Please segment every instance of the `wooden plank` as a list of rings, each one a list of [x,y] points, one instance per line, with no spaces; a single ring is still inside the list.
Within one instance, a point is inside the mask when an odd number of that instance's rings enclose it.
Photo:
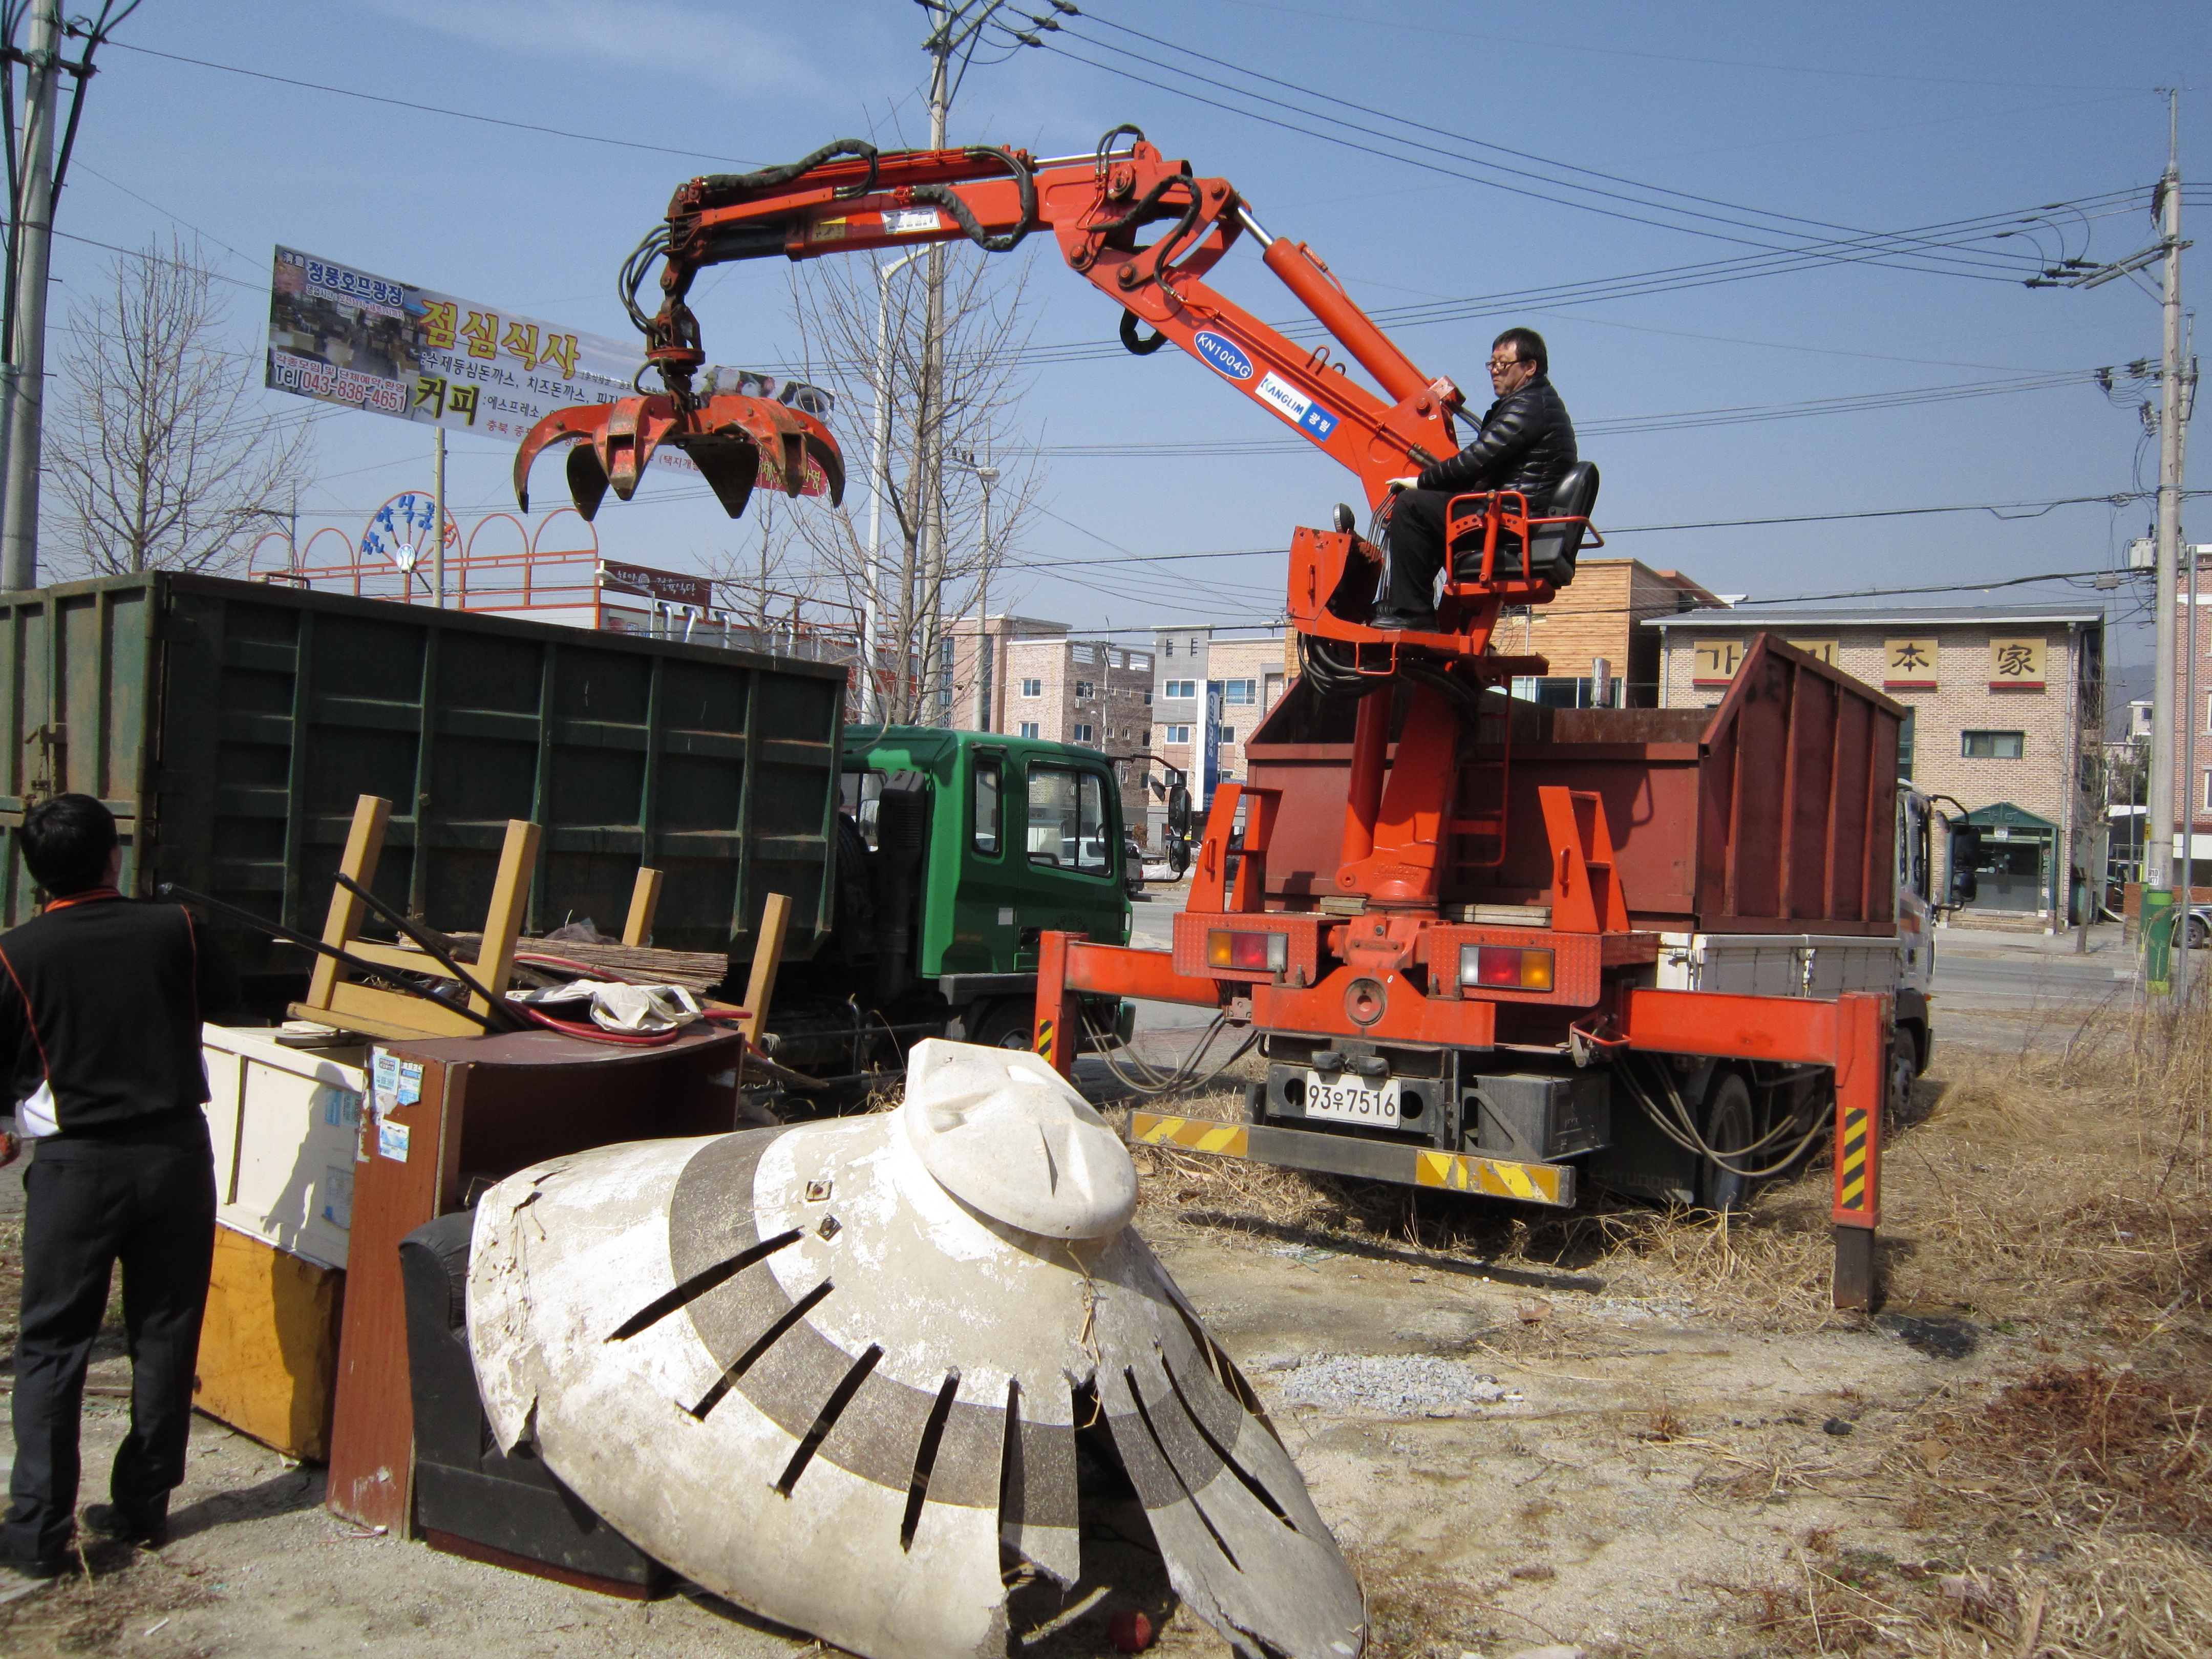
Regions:
[[[339,1352],[325,1504],[332,1511],[363,1525],[385,1528],[394,1537],[408,1535],[412,1510],[413,1428],[404,1292],[397,1248],[407,1234],[442,1212],[441,1171],[448,1120],[459,1118],[470,1066],[423,1058],[419,1100],[386,1106],[384,1121],[404,1130],[404,1158],[384,1156],[376,1124],[365,1115],[363,1127],[368,1158],[356,1165],[347,1288]]]
[[[510,819],[476,964],[477,981],[495,995],[503,996],[510,983],[515,948],[529,898],[541,831],[538,823]],[[484,1015],[492,1012],[489,1002],[480,994],[471,993],[469,1006]]]
[[[789,921],[791,905],[789,896],[771,892],[765,899],[745,999],[746,1018],[742,1026],[749,1042],[757,1042],[773,994]]]
[[[329,1455],[344,1273],[312,1263],[226,1226],[217,1227],[209,1292],[196,1361],[195,1407],[291,1457],[321,1461]]]
[[[348,1027],[348,1020],[374,1019],[410,1036],[477,1036],[483,1029],[454,1009],[443,1007],[428,999],[344,982],[333,987],[331,999],[322,1013],[306,1016],[349,1029],[371,1030],[366,1025]]]
[[[349,953],[362,961],[396,969],[407,973],[452,979],[458,977],[427,953],[406,940],[390,945],[357,939],[348,944]]]
[[[648,947],[664,880],[664,872],[655,868],[641,867],[637,875],[621,940],[622,945],[631,947]]]
[[[364,795],[359,798],[339,864],[340,872],[365,886],[372,884],[380,858],[392,804],[383,798]],[[325,945],[343,949],[357,930],[367,906],[359,896],[335,883],[322,939]],[[342,964],[330,956],[319,956],[312,972],[307,1002],[314,1008],[329,1008]]]

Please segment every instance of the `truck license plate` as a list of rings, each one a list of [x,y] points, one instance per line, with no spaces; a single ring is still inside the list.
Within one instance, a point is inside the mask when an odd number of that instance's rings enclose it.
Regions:
[[[1351,1074],[1340,1074],[1332,1081],[1316,1071],[1307,1072],[1304,1113],[1307,1117],[1394,1128],[1400,1127],[1400,1082],[1394,1078],[1376,1084]]]

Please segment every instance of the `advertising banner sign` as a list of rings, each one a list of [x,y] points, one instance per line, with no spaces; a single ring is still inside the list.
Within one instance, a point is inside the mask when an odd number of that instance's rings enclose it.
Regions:
[[[406,420],[518,441],[544,416],[564,406],[610,402],[632,393],[632,380],[642,361],[641,345],[565,329],[556,324],[410,284],[280,246],[275,250],[266,386],[274,389]]]

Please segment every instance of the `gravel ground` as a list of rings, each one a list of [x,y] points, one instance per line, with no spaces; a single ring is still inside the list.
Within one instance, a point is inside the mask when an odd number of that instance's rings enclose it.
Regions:
[[[1521,1401],[1522,1395],[1465,1363],[1421,1354],[1321,1356],[1297,1363],[1267,1378],[1285,1401],[1340,1411],[1409,1417],[1454,1415],[1462,1408]]]

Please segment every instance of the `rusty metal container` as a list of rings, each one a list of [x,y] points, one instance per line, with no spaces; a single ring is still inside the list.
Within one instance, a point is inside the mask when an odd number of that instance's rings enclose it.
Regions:
[[[1480,863],[1484,843],[1462,839],[1446,866],[1441,896],[1445,904],[1540,904],[1548,901],[1551,856],[1536,791],[1546,785],[1595,792],[1603,801],[1633,924],[1663,932],[1890,934],[1895,927],[1895,810],[1901,704],[1770,635],[1758,635],[1717,708],[1550,710],[1493,696],[1462,752],[1461,803],[1470,812],[1494,801],[1503,757],[1507,819],[1503,862]],[[1301,681],[1278,705],[1246,748],[1251,786],[1283,791],[1267,857],[1270,905],[1308,910],[1334,891],[1349,776],[1354,703],[1316,697]]]

